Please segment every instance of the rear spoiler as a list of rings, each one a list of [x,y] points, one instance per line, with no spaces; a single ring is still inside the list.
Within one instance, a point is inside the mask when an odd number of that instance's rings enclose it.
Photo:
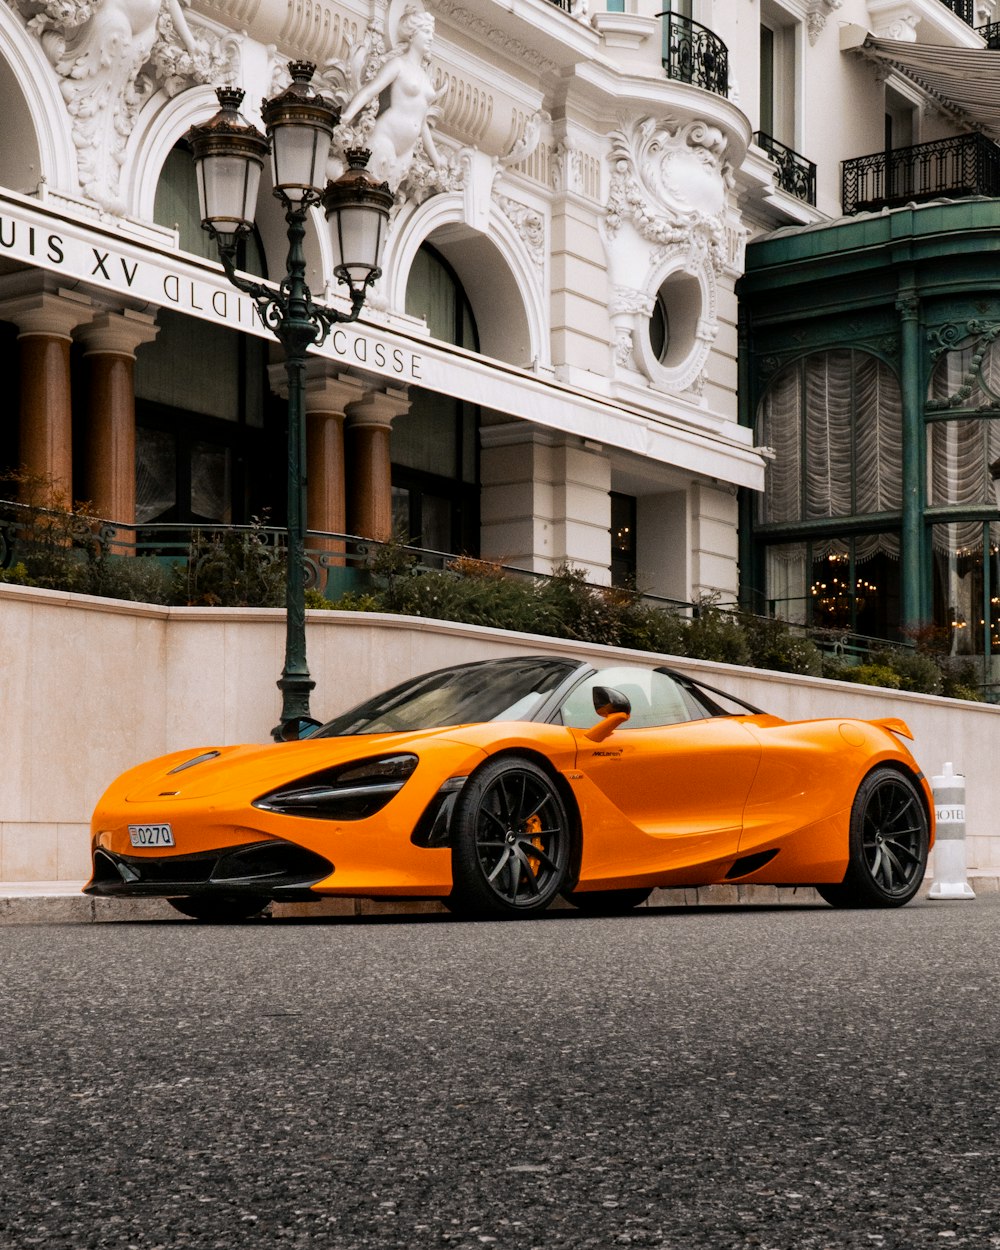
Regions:
[[[897,735],[913,740],[914,736],[906,722],[898,718],[881,718],[868,722],[885,729]]]

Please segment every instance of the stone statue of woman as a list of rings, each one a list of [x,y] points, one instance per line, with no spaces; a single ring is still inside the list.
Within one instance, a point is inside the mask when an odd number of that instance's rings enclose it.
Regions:
[[[343,112],[342,123],[348,123],[385,92],[390,93],[387,105],[379,111],[371,134],[367,142],[371,152],[368,168],[377,179],[386,181],[394,192],[410,169],[417,143],[421,141],[428,160],[440,169],[443,163],[434,143],[430,125],[431,109],[446,91],[446,86],[436,90],[428,69],[431,45],[434,33],[434,20],[431,14],[409,5],[400,19],[397,30],[397,45],[370,81],[361,88]]]

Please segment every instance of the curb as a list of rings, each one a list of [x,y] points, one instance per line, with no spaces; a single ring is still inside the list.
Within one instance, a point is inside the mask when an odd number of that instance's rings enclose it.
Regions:
[[[0,883],[0,925],[180,922],[187,920],[162,899],[118,899],[86,896],[80,893],[81,882],[27,883]],[[655,890],[643,908],[673,908],[765,906],[770,907],[827,906],[813,887],[780,887],[768,885],[715,885]],[[314,903],[275,903],[268,914],[275,919],[359,918],[450,914],[442,904],[430,901],[404,901],[330,897]],[[975,876],[970,879],[977,894],[1000,894],[1000,877]],[[571,905],[559,900],[552,909],[571,909]]]
[[[0,884],[0,925],[179,922],[186,920],[163,899],[115,899],[81,895],[77,883],[53,883],[47,891],[42,883]],[[764,885],[717,885],[710,886],[655,890],[644,907],[662,907],[824,905],[816,891],[810,887],[782,888]],[[330,898],[314,903],[273,903],[269,913],[274,919],[355,918],[387,916],[449,915],[447,909],[438,902],[381,900],[358,898]],[[553,908],[572,910],[571,905],[560,900]]]

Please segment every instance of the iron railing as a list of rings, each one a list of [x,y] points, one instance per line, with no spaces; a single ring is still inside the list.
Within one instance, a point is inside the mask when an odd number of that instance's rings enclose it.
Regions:
[[[942,0],[942,3],[951,11],[969,26],[974,26],[975,18],[975,0]]]
[[[259,525],[195,527],[183,524],[123,525],[79,515],[52,512],[0,500],[0,574],[25,560],[40,578],[37,584],[117,598],[143,599],[142,589],[151,584],[145,573],[158,571],[175,577],[174,589],[187,592],[179,601],[207,604],[220,603],[217,593],[224,582],[230,591],[239,590],[238,582],[257,591],[269,589],[273,606],[281,606],[288,537],[284,529]],[[473,571],[471,558],[394,543],[386,544],[350,535],[309,532],[306,537],[306,586],[334,602],[348,592],[359,595],[385,588],[389,578],[434,570]],[[844,630],[787,624],[791,633],[812,640],[820,650],[852,664],[865,662],[872,652],[906,646]],[[638,598],[644,605],[693,621],[704,612],[702,604],[642,593]],[[517,567],[481,562],[511,578],[540,585],[551,577]],[[745,621],[755,616],[730,602],[712,605]],[[769,603],[767,621],[798,605],[775,600]],[[89,569],[94,576],[86,580],[74,575]],[[230,593],[220,606],[233,606],[236,601]]]
[[[842,162],[842,204],[845,215],[943,198],[958,198],[975,195],[1000,197],[1000,147],[979,133],[965,135],[869,155]]]
[[[693,85],[722,96],[727,96],[729,87],[728,48],[712,31],[690,18],[666,11],[656,15],[663,20],[662,64],[668,78]]]
[[[812,205],[816,204],[816,165],[801,155],[762,131],[756,131],[753,137],[754,143],[767,153],[778,169],[778,183],[782,190]]]
[[[987,50],[1000,50],[1000,22],[993,22],[977,28],[977,32],[985,41]]]

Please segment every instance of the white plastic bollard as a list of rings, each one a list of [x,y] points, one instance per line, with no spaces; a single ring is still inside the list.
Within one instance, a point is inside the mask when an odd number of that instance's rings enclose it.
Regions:
[[[931,778],[931,787],[935,805],[936,835],[934,850],[934,879],[928,895],[929,899],[974,899],[975,895],[967,880],[967,870],[965,840],[965,777],[954,772],[952,763],[946,762],[942,774]]]

